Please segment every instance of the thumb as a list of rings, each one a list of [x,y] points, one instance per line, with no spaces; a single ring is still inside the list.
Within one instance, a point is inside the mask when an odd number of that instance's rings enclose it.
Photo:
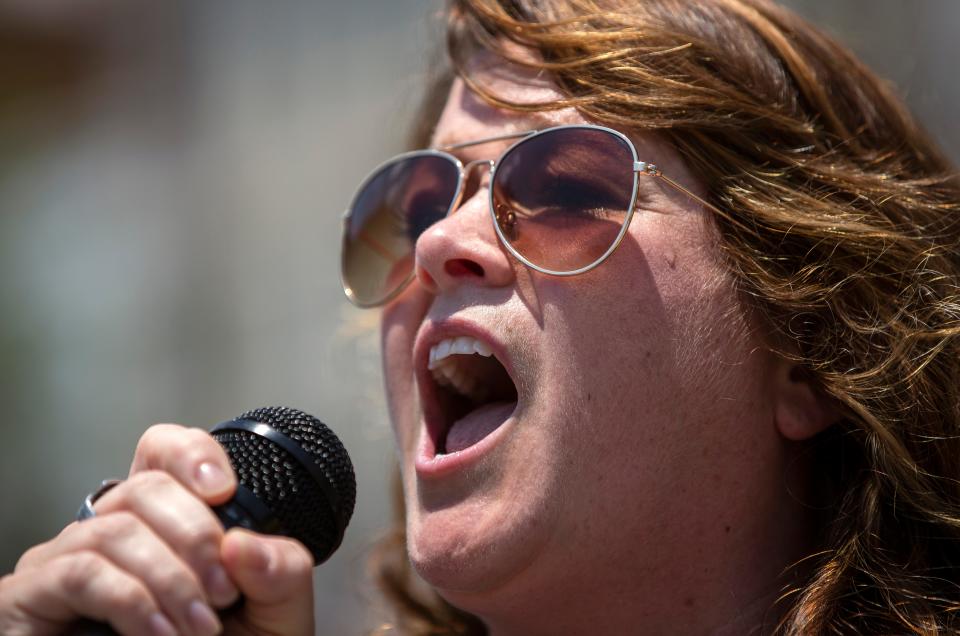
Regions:
[[[221,544],[221,560],[226,570],[243,595],[245,603],[236,618],[250,633],[290,636],[314,635],[314,625],[312,572],[314,563],[312,556],[302,544],[290,538],[261,535],[237,527],[227,532]]]

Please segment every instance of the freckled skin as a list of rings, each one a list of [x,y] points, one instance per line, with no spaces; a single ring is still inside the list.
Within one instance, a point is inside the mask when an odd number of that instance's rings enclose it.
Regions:
[[[641,177],[639,208],[622,246],[604,265],[576,278],[554,278],[526,270],[499,247],[489,216],[485,187],[453,214],[424,232],[417,244],[417,280],[383,311],[382,339],[387,393],[403,469],[411,560],[421,576],[451,602],[482,617],[494,634],[737,633],[777,595],[779,572],[802,553],[810,531],[803,507],[785,491],[783,472],[792,450],[776,429],[776,394],[782,364],[762,345],[737,302],[720,259],[707,211],[650,178]],[[423,430],[412,372],[411,346],[423,321],[459,317],[482,325],[504,343],[517,373],[520,397],[516,417],[507,433],[477,466],[439,481],[419,481],[412,463]],[[446,144],[543,126],[521,114],[496,111],[457,83],[438,124],[435,138]],[[657,162],[668,175],[696,191],[700,189],[677,155],[651,135],[633,135],[641,160]],[[510,97],[537,100],[557,94],[547,82],[502,69],[492,81]],[[504,146],[471,147],[464,160],[496,158]],[[576,111],[566,110],[547,114],[552,124],[585,122]],[[465,261],[478,267],[447,267]]]

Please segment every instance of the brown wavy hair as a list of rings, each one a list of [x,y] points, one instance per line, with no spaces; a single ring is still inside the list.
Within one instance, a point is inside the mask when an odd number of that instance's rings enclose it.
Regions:
[[[518,111],[575,107],[590,120],[626,131],[653,131],[679,151],[721,212],[714,215],[722,250],[742,301],[760,316],[776,353],[801,364],[808,376],[841,405],[845,418],[817,440],[818,470],[835,495],[823,511],[821,550],[809,556],[811,574],[781,597],[779,634],[951,634],[960,632],[960,280],[960,182],[956,170],[913,119],[892,90],[846,50],[794,14],[766,0],[454,0],[448,10],[448,48],[452,71],[430,93],[422,121],[433,124],[453,72],[493,105]],[[393,626],[403,634],[484,634],[482,623],[445,603],[415,578],[405,555],[401,499],[396,526],[373,556],[373,570],[398,616]],[[508,102],[471,78],[466,62],[480,50],[549,72],[565,97],[557,102],[531,105]],[[540,54],[516,59],[517,45]]]

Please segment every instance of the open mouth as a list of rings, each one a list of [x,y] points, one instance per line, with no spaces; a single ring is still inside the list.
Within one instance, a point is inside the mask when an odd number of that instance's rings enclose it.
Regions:
[[[511,377],[486,343],[470,336],[459,336],[442,340],[431,348],[428,367],[433,385],[428,393],[436,399],[435,408],[425,409],[428,430],[437,455],[459,452],[477,443],[495,430],[509,418],[517,405],[518,393]]]

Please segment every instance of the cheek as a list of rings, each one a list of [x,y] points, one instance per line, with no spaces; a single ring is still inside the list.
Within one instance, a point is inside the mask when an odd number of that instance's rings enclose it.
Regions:
[[[587,274],[571,279],[541,279],[539,294],[544,306],[544,322],[550,334],[550,364],[543,367],[551,377],[545,384],[547,389],[555,393],[553,399],[575,400],[578,410],[586,412],[596,437],[608,437],[612,432],[602,425],[605,420],[640,400],[650,409],[659,401],[651,399],[658,390],[670,391],[676,383],[673,347],[677,341],[677,325],[659,290],[664,281],[658,279],[636,241],[627,238],[609,261]]]
[[[428,305],[426,295],[411,288],[384,308],[381,319],[381,344],[384,380],[391,421],[397,440],[398,446],[404,458],[409,458],[415,445],[418,419],[417,394],[413,372],[412,352],[414,340]]]
[[[678,488],[696,489],[696,482],[722,472],[724,461],[718,454],[731,440],[742,439],[744,425],[763,427],[762,362],[758,343],[751,343],[731,287],[723,280],[719,264],[703,254],[710,252],[704,243],[686,245],[649,231],[642,251],[638,240],[626,241],[610,261],[579,281],[544,281],[539,294],[544,300],[546,322],[555,328],[553,376],[549,389],[554,402],[565,402],[566,413],[576,413],[560,431],[566,441],[559,447],[581,468],[575,488],[598,505],[608,501],[613,517],[623,514],[623,501],[636,501],[637,492],[645,492],[647,512],[677,496]],[[634,511],[628,517],[643,518]]]

